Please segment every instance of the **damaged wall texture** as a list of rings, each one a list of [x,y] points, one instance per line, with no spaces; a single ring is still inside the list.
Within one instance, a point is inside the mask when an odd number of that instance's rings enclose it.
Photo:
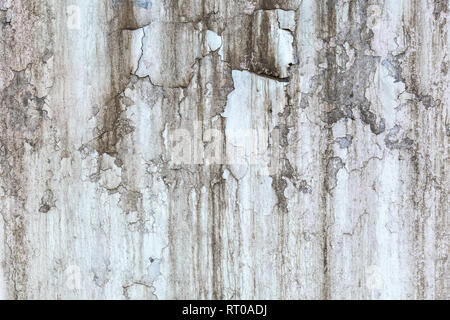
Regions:
[[[449,183],[450,95],[449,4],[447,0],[133,0],[0,0],[0,297],[11,299],[438,299],[450,299],[449,247]],[[171,138],[177,131],[179,140],[192,135],[192,148],[183,151],[183,161],[172,162],[178,140]],[[220,161],[206,161],[210,152]],[[251,129],[263,135],[245,136]]]

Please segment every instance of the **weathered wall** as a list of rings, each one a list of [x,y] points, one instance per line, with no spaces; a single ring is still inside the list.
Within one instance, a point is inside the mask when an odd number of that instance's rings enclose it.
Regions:
[[[0,240],[0,296],[11,299],[181,299],[185,298],[232,299],[450,299],[449,248],[449,141],[450,137],[449,8],[448,0],[200,0],[62,0],[0,0]]]

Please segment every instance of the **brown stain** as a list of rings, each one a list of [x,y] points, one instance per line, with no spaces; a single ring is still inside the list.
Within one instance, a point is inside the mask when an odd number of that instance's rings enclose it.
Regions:
[[[169,278],[170,296],[188,298],[194,296],[209,299],[221,299],[225,297],[224,280],[223,276],[225,260],[223,237],[226,227],[224,223],[226,209],[225,182],[222,177],[226,166],[220,165],[186,164],[171,166],[166,160],[161,165],[164,175],[164,180],[169,191],[169,240],[168,249],[170,272]],[[197,133],[203,140],[206,130],[214,129],[224,132],[225,121],[220,117],[215,121],[211,120],[223,113],[227,100],[228,94],[234,89],[230,66],[226,63],[222,62],[218,53],[211,53],[198,60],[194,68],[193,77],[185,88],[163,89],[174,91],[174,96],[179,97],[182,90],[184,97],[181,101],[174,101],[167,105],[166,113],[175,115],[164,120],[169,127],[188,129],[193,134],[192,122],[199,121],[203,124]],[[179,105],[182,101],[188,105],[188,111],[182,114]],[[225,140],[221,150],[223,160],[225,156]],[[195,205],[191,199],[191,191],[195,191]],[[190,212],[180,208],[190,208],[194,206],[194,212]],[[201,197],[207,200],[204,204],[199,202]],[[205,98],[207,93],[211,100]],[[169,155],[171,150],[166,150]],[[204,187],[206,192],[202,193]],[[196,82],[196,86],[191,85]]]
[[[288,0],[259,0],[258,2],[258,9],[269,10],[278,9],[289,10],[293,10],[297,9],[297,5],[296,1]]]
[[[130,63],[131,38],[125,36],[124,30],[138,28],[134,15],[134,10],[135,6],[133,1],[125,1],[121,5],[113,6],[113,17],[111,21],[112,25],[109,26],[111,31],[107,35],[107,41],[106,46],[108,50],[107,63],[108,69],[104,73],[109,75],[109,91],[106,95],[98,113],[96,116],[98,122],[95,134],[96,138],[95,143],[95,148],[100,155],[106,153],[112,156],[118,156],[117,144],[123,138],[134,131],[133,126],[129,120],[124,117],[125,109],[121,100],[122,94],[127,86],[132,80],[132,70],[129,69]]]
[[[424,203],[420,201],[421,195],[426,191],[420,189],[421,181],[424,174],[417,144],[411,152],[409,160],[409,172],[412,182],[409,186],[410,197],[409,202],[414,211],[413,217],[411,217],[411,223],[413,239],[412,254],[414,258],[415,291],[415,299],[426,299],[426,294],[425,257],[425,230],[424,232],[425,223],[424,216],[425,212]],[[417,1],[412,1],[410,8],[410,20],[408,25],[413,36],[412,41],[416,46],[416,49],[406,53],[407,61],[406,65],[408,77],[406,77],[406,89],[418,95],[421,89],[418,66],[420,57],[422,50],[420,43],[416,37],[422,38],[423,28],[420,23],[420,12],[422,12],[421,4]],[[418,101],[413,101],[411,106],[410,117],[410,121],[414,123],[413,128],[414,140],[419,139],[422,133],[420,128],[423,126],[419,109],[420,105]]]
[[[277,48],[276,37],[279,27],[277,14],[276,10],[256,10],[250,15],[243,14],[231,19],[227,22],[227,26],[223,32],[225,60],[230,63],[233,70],[247,70],[253,73],[279,81],[288,82],[289,78],[283,78],[281,73],[282,71],[277,63]]]
[[[250,40],[251,44],[250,51],[246,52],[249,57],[249,64],[250,70],[258,74],[264,74],[279,78],[280,74],[276,67],[276,53],[275,49],[271,43],[270,37],[272,33],[272,29],[277,25],[276,16],[274,12],[262,10],[264,11],[258,11],[254,14],[250,28],[252,36]]]
[[[433,6],[434,4],[433,13],[435,19],[438,19],[442,13],[447,13],[448,11],[449,4],[448,0],[433,0]]]
[[[135,30],[142,27],[138,22],[136,18],[135,12],[139,8],[134,0],[114,0],[110,1],[106,1],[105,4],[110,6],[114,13],[114,16],[112,20],[112,24],[109,27],[113,26],[119,30]]]
[[[372,133],[378,135],[385,130],[383,118],[370,111],[370,103],[365,96],[365,88],[369,86],[378,61],[376,57],[367,56],[364,51],[370,49],[370,42],[373,34],[367,25],[367,13],[368,3],[364,1],[349,1],[348,14],[349,27],[338,33],[337,30],[343,26],[337,16],[337,3],[332,0],[328,0],[317,3],[317,11],[320,17],[317,22],[316,31],[325,44],[325,48],[319,57],[327,63],[327,68],[321,72],[317,80],[323,87],[319,94],[322,107],[322,121],[327,124],[323,129],[321,135],[321,152],[318,156],[321,164],[320,177],[322,182],[320,192],[320,205],[322,212],[321,230],[322,238],[321,244],[323,269],[321,299],[333,299],[336,286],[334,277],[335,269],[339,269],[332,260],[334,253],[331,246],[335,238],[332,223],[334,209],[333,204],[335,200],[334,189],[337,183],[337,172],[345,166],[345,162],[334,154],[333,145],[336,137],[333,136],[333,125],[339,121],[346,120],[356,121],[354,109],[359,110],[361,121],[370,126]],[[337,63],[338,53],[336,47],[344,45],[346,41],[355,51],[355,61],[349,70],[342,70]]]
[[[212,217],[211,221],[212,235],[212,245],[211,249],[212,253],[212,298],[216,300],[221,300],[225,298],[223,285],[224,281],[223,280],[224,272],[222,268],[224,261],[224,257],[222,236],[225,226],[223,222],[223,216],[226,211],[226,201],[223,197],[226,193],[225,187],[226,187],[224,179],[220,177],[216,183],[215,181],[211,187],[211,213]],[[217,172],[212,171],[213,175],[217,174]],[[220,176],[221,171],[218,172]]]
[[[326,174],[330,157],[332,156],[332,150],[329,146],[331,145],[330,141],[333,140],[332,129],[327,129],[327,135],[323,137],[325,146],[328,146],[320,158],[321,164],[321,172],[326,173],[323,177],[323,183],[320,190],[321,198],[321,210],[324,210],[321,214],[322,234],[322,258],[323,268],[321,292],[321,299],[331,299],[331,294],[330,290],[332,285],[331,281],[330,264],[329,258],[330,254],[329,249],[329,203],[330,199],[328,194],[329,178]],[[328,67],[325,72],[324,77],[324,100],[329,102],[325,104],[329,109],[328,103],[333,110],[336,93],[335,81],[336,75],[336,50],[329,45],[331,38],[336,35],[336,10],[334,1],[329,0],[318,5],[317,9],[320,15],[324,27],[326,27],[322,34],[322,38],[327,44],[325,55]]]

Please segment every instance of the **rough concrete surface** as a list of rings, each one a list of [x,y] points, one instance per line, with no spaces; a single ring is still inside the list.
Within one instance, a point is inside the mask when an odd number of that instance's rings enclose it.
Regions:
[[[450,299],[449,245],[450,11],[447,0],[0,0],[0,297],[6,299]]]

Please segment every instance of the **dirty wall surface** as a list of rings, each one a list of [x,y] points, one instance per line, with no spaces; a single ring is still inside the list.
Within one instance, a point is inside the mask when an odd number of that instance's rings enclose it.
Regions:
[[[449,290],[449,102],[449,3],[445,0],[202,0],[135,0],[0,0],[0,297],[8,299],[449,299]]]

